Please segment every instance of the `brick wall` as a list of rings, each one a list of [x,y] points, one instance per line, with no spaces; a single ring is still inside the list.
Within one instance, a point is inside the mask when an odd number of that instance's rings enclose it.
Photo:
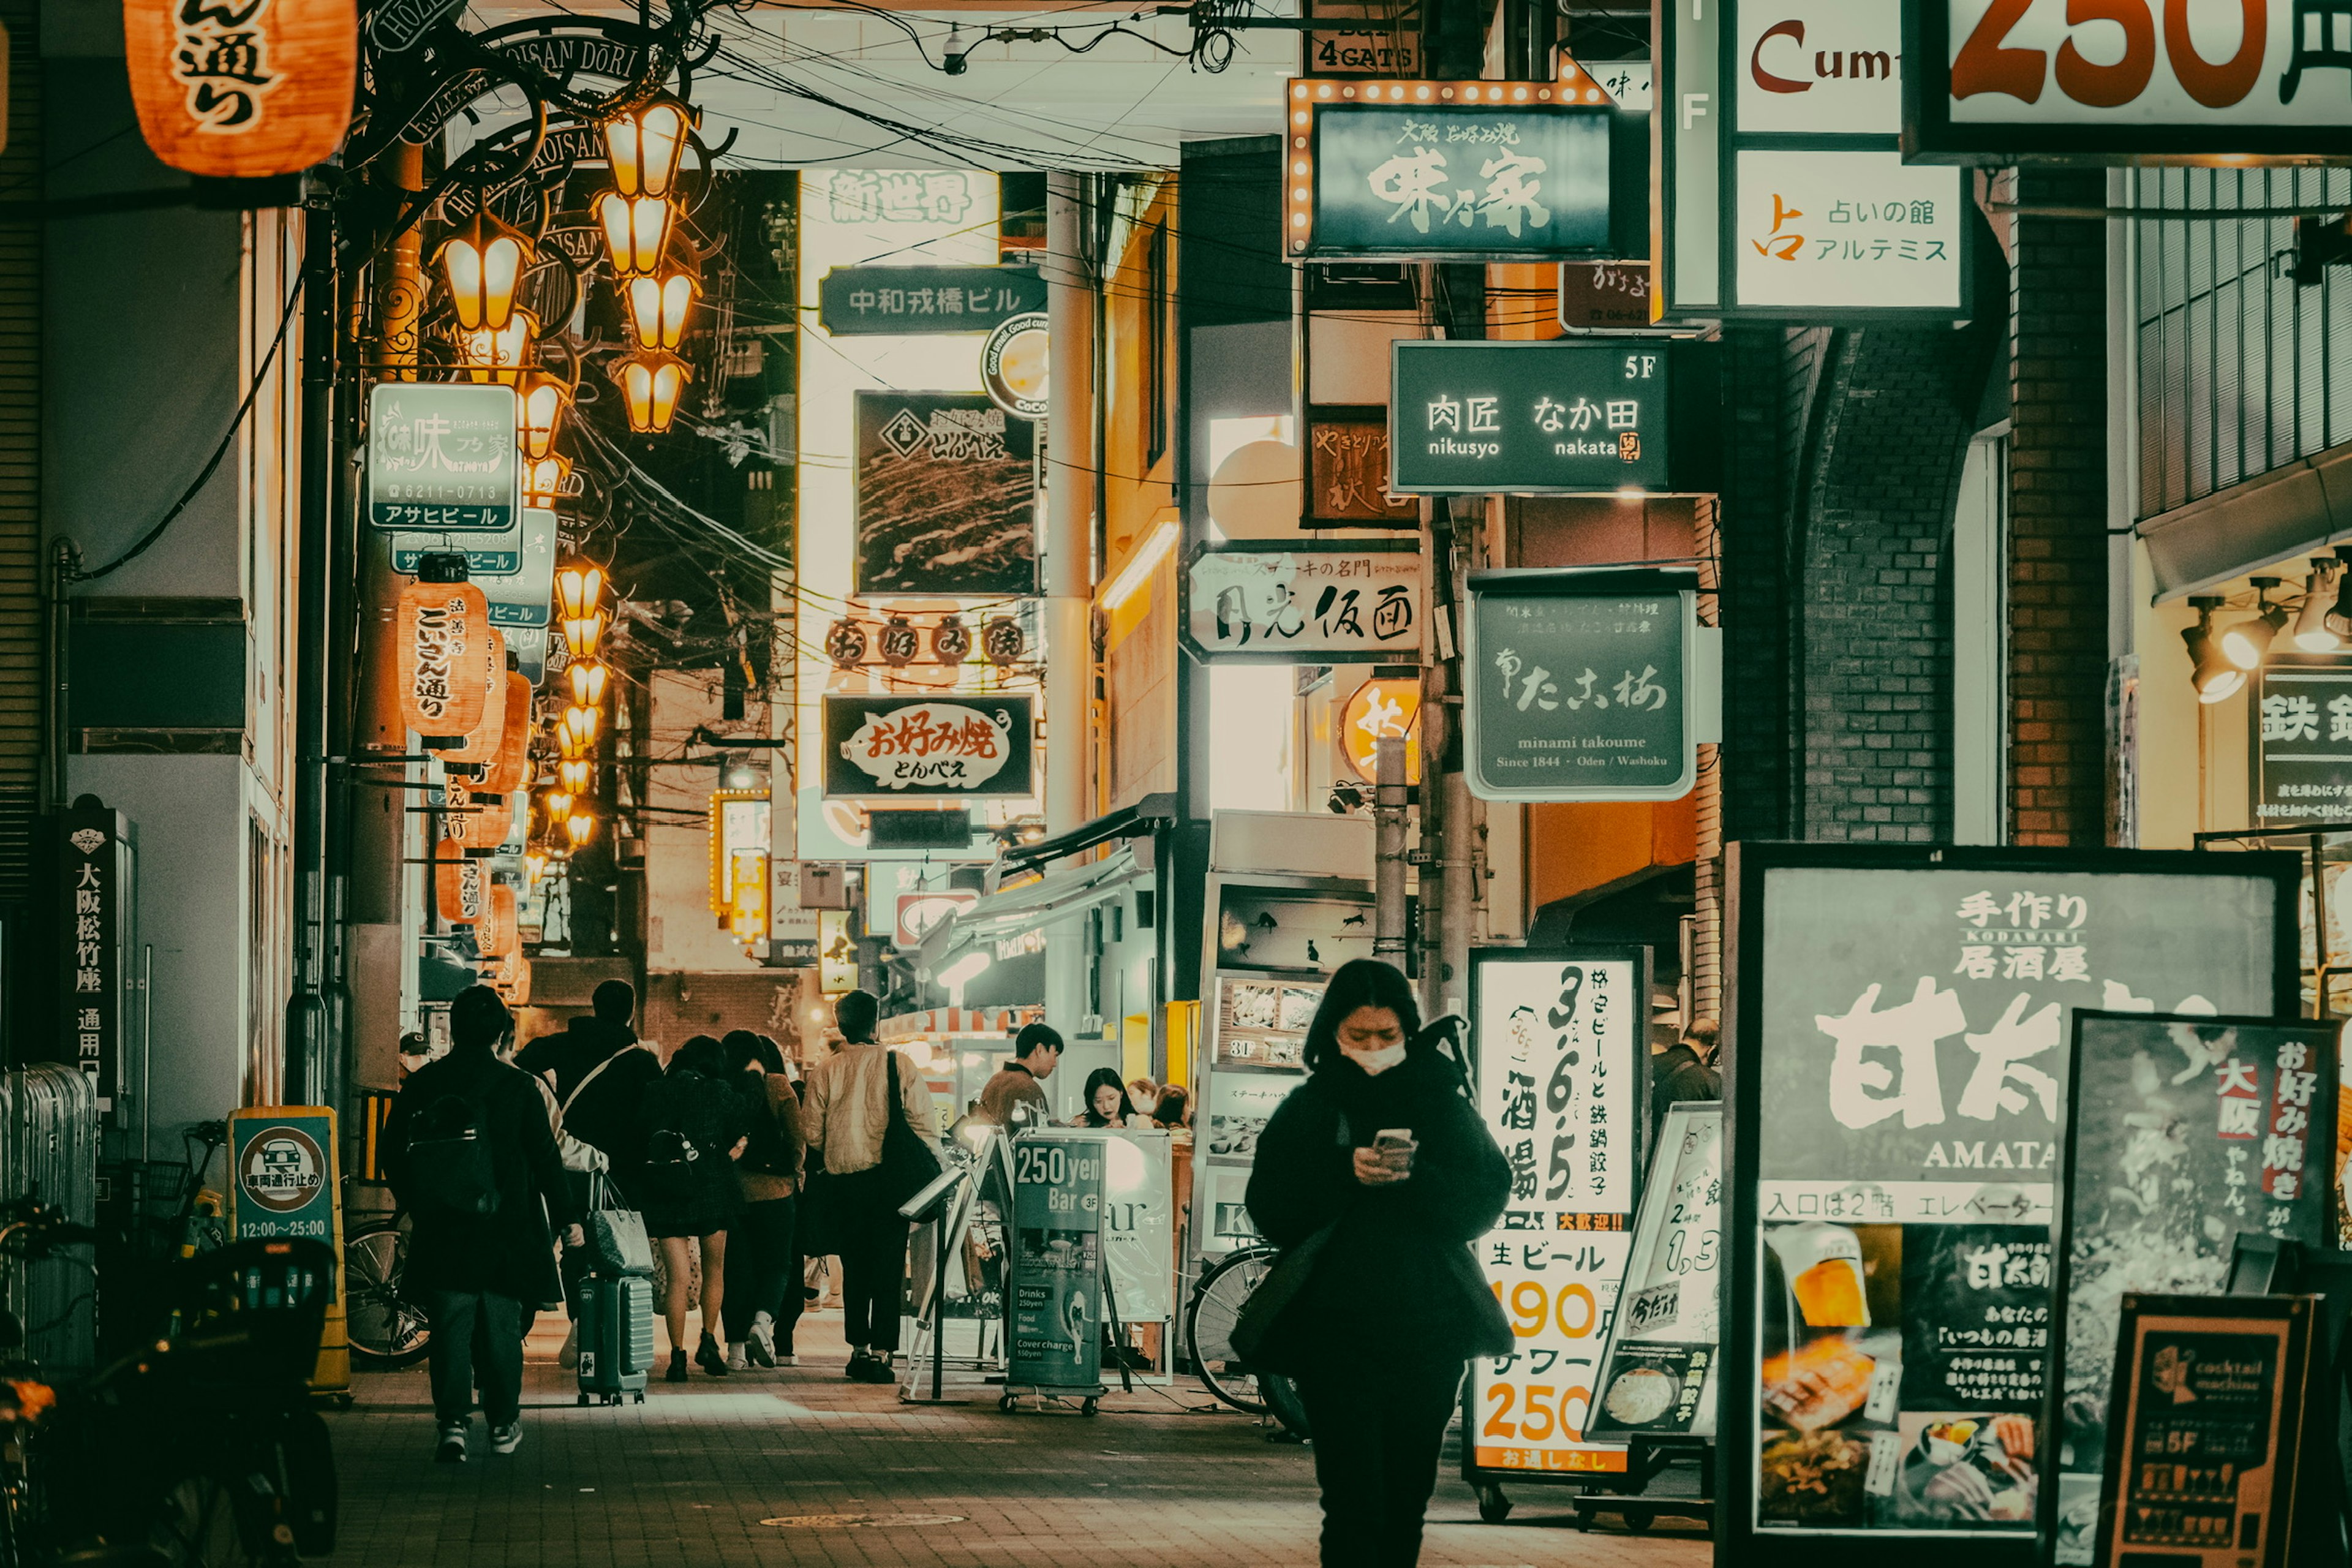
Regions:
[[[2106,562],[2105,299],[2106,279],[2104,225],[2094,219],[2018,216],[2014,227],[2009,601],[2011,726],[2007,784],[2012,840],[2021,845],[2095,846],[2105,842],[2105,732],[2107,570]],[[2104,206],[2105,177],[2097,172],[2022,173],[2015,184],[2021,205]]]

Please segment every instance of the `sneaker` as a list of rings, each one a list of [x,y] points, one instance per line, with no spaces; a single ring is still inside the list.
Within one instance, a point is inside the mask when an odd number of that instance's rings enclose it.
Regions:
[[[887,1384],[896,1383],[896,1375],[890,1357],[877,1352],[867,1356],[860,1363],[854,1363],[849,1375],[857,1381],[877,1384]]]
[[[460,1422],[441,1424],[438,1428],[438,1438],[435,1458],[437,1463],[461,1464],[467,1461],[467,1424]]]
[[[746,1357],[746,1346],[740,1342],[730,1344],[725,1364],[730,1373],[747,1371],[750,1363]]]
[[[787,1350],[774,1356],[774,1365],[781,1367],[796,1367],[800,1364],[796,1354]]]
[[[773,1349],[770,1314],[762,1312],[756,1315],[745,1343],[738,1349],[740,1353],[747,1353],[752,1363],[764,1368],[776,1366],[777,1363]]]
[[[501,1455],[512,1454],[519,1447],[523,1436],[521,1424],[519,1418],[515,1421],[502,1426],[493,1426],[489,1432],[490,1445],[493,1452]]]

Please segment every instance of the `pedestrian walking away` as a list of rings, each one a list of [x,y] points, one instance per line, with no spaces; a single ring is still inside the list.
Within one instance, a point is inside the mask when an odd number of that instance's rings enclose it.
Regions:
[[[665,1376],[674,1384],[688,1379],[686,1322],[697,1251],[699,1256],[701,1334],[692,1360],[711,1376],[725,1376],[729,1371],[717,1337],[723,1328],[728,1235],[742,1205],[734,1165],[746,1148],[751,1119],[741,1097],[728,1079],[725,1054],[717,1038],[698,1034],[679,1046],[642,1108],[646,1131],[641,1201],[647,1234],[659,1243],[665,1275],[664,1314],[673,1356]]]
[[[1258,1290],[1265,1303],[1235,1331],[1254,1363],[1295,1378],[1311,1426],[1323,1516],[1320,1561],[1328,1568],[1402,1568],[1418,1561],[1425,1510],[1467,1360],[1510,1350],[1511,1329],[1468,1248],[1500,1219],[1509,1190],[1508,1163],[1470,1104],[1460,1072],[1420,1037],[1418,1012],[1406,977],[1379,960],[1355,960],[1335,973],[1305,1038],[1308,1079],[1278,1107],[1261,1136],[1245,1198],[1253,1221],[1285,1255]],[[1378,1380],[1362,1376],[1368,1364],[1383,1368]]]
[[[421,1294],[433,1325],[428,1356],[439,1460],[462,1463],[467,1458],[469,1419],[478,1390],[494,1453],[511,1453],[521,1440],[520,1402],[525,1304],[560,1299],[550,1220],[574,1247],[585,1242],[538,1084],[496,1054],[513,1029],[512,1016],[494,991],[478,984],[459,994],[450,1005],[451,1049],[409,1075],[389,1113],[383,1136],[392,1185],[415,1225],[405,1268],[405,1287]]]
[[[742,1097],[750,1130],[746,1150],[734,1167],[743,1205],[729,1247],[730,1284],[723,1303],[730,1370],[797,1364],[793,1338],[803,1300],[802,1280],[791,1274],[797,1256],[795,1235],[796,1208],[805,1150],[798,1101],[775,1041],[739,1029],[721,1037],[729,1080]]]
[[[884,1152],[895,1116],[936,1156],[937,1122],[928,1089],[915,1069],[899,1070],[895,1053],[874,1040],[879,1001],[868,992],[852,991],[835,1004],[835,1024],[845,1041],[842,1050],[810,1071],[803,1110],[807,1142],[823,1159],[831,1238],[843,1267],[844,1333],[851,1352],[844,1374],[855,1382],[892,1382],[891,1361],[898,1346],[909,1226],[899,1215]]]

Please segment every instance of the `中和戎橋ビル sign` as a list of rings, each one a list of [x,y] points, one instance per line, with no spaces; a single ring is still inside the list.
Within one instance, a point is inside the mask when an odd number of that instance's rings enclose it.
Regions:
[[[914,265],[835,268],[819,281],[819,321],[831,335],[937,335],[988,332],[1014,317],[1045,310],[1046,285],[1035,270],[1013,267]]]
[[[1471,576],[1465,649],[1467,775],[1472,792],[1486,799],[1537,801],[1679,799],[1696,780],[1696,747],[1706,723],[1694,712],[1693,695],[1701,689],[1696,616],[1696,574],[1685,569],[1480,572]]]
[[[1390,426],[1391,489],[1399,493],[1609,494],[1629,489],[1654,492],[1678,489],[1669,434],[1676,357],[1664,345],[1564,341],[1498,342],[1450,340],[1400,340],[1393,344]]]
[[[383,383],[370,395],[366,481],[369,521],[376,527],[412,533],[504,532],[514,527],[520,505],[520,466],[517,444],[517,396],[511,386],[469,384]]]

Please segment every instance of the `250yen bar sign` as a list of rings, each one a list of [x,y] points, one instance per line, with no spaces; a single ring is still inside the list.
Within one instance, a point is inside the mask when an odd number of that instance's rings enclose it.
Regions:
[[[1667,800],[1686,795],[1696,780],[1696,744],[1714,738],[1712,669],[1702,666],[1702,634],[1696,621],[1696,574],[1685,569],[1604,568],[1564,571],[1501,571],[1473,574],[1465,647],[1469,784],[1482,799],[1531,801]]]

